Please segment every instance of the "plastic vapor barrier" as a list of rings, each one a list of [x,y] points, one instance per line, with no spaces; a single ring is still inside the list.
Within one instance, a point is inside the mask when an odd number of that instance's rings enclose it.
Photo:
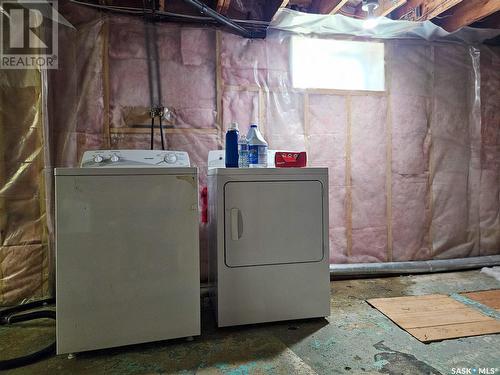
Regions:
[[[45,164],[44,146],[42,83],[41,73],[36,70],[0,70],[0,236],[0,305],[9,305],[20,301],[25,298],[42,297],[49,293],[49,236],[46,223],[47,216],[44,172]]]

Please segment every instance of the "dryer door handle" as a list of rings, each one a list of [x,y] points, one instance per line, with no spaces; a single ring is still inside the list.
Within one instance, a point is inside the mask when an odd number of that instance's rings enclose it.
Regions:
[[[231,220],[231,240],[236,241],[240,239],[243,231],[243,227],[241,211],[237,208],[232,208],[230,212]]]

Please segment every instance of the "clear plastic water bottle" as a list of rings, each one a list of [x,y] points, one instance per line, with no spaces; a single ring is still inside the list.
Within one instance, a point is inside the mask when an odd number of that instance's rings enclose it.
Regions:
[[[267,168],[267,157],[268,145],[259,130],[256,124],[252,124],[247,135],[249,154],[248,161],[249,159],[249,168]]]
[[[248,168],[249,166],[249,158],[248,143],[246,137],[243,135],[241,135],[238,142],[238,163],[239,168]]]

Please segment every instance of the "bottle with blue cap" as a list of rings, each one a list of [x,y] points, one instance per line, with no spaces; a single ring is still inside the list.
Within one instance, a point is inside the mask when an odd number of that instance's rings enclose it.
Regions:
[[[256,124],[251,124],[249,131],[247,135],[248,149],[249,153],[248,158],[249,168],[263,168],[267,167],[267,161],[268,145],[264,138],[260,132]]]
[[[238,168],[238,142],[239,134],[238,125],[236,122],[232,122],[226,134],[225,155],[225,164],[227,168]]]

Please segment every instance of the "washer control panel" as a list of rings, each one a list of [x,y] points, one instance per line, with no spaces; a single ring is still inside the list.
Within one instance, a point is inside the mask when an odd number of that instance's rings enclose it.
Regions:
[[[183,151],[143,150],[93,150],[84,152],[80,165],[82,167],[108,167],[112,168],[151,167],[162,167],[166,168],[173,167],[190,167],[190,163],[188,153]]]

